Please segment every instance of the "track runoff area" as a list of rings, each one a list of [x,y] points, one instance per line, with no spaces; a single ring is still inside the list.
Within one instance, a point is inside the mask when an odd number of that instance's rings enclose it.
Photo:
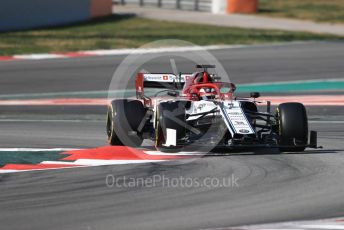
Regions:
[[[0,148],[1,159],[0,160],[0,173],[9,173],[35,170],[58,169],[77,167],[82,167],[108,165],[155,162],[162,161],[175,160],[197,156],[202,154],[186,152],[166,154],[152,149],[135,149],[123,146],[101,146],[96,148],[84,149],[52,148],[52,149],[28,148]],[[109,99],[101,97],[107,94],[107,91],[92,91],[88,92],[59,93],[37,94],[24,94],[0,95],[0,106],[67,106],[71,105],[78,106],[105,106],[109,103]],[[255,91],[266,93],[276,92],[287,93],[291,91],[298,92],[322,92],[320,91],[332,92],[340,90],[344,90],[344,80],[340,79],[280,82],[251,84],[242,84],[237,86],[239,93],[245,93]],[[284,102],[302,102],[306,107],[321,106],[344,106],[344,95],[316,95],[309,94],[303,95],[265,96],[257,99],[262,102],[271,101],[271,105],[277,105]],[[344,121],[327,121],[330,123],[344,123]],[[93,97],[84,98],[83,95],[92,95]],[[310,122],[320,123],[325,121],[314,121],[310,120]],[[19,121],[10,119],[6,121]]]
[[[203,154],[183,152],[172,154],[159,152],[151,148],[134,149],[126,146],[102,146],[91,148],[80,148],[77,146],[73,148],[0,148],[1,159],[0,160],[0,173],[25,173],[29,171],[48,170],[60,170],[78,167],[89,167],[109,165],[138,164],[182,160],[193,158]],[[273,105],[291,101],[303,103],[309,109],[321,107],[334,108],[344,105],[344,97],[342,93],[344,90],[344,79],[332,78],[324,80],[314,79],[299,81],[293,81],[269,82],[249,84],[237,84],[238,92],[244,94],[253,91],[259,91],[264,95],[269,95],[260,97],[258,100],[263,101],[271,101]],[[39,106],[47,107],[52,106],[56,107],[73,106],[106,106],[109,101],[106,96],[109,92],[100,90],[101,91],[85,91],[42,93],[32,93],[0,94],[0,106],[26,106],[30,107]],[[315,221],[285,222],[275,224],[244,226],[233,228],[229,227],[220,229],[326,229],[344,229],[344,221],[341,217],[336,219],[327,219]],[[319,119],[311,119],[310,124],[325,124],[342,125],[344,120],[338,119],[333,120]],[[0,122],[21,122],[17,119],[4,119]],[[104,132],[104,139],[107,137]]]
[[[64,148],[55,149],[15,148],[4,148],[0,149],[1,158],[0,161],[0,172],[4,173],[11,172],[17,172],[34,170],[55,169],[117,164],[142,163],[148,162],[172,160],[178,159],[183,155],[183,157],[191,157],[198,153],[180,153],[176,155],[170,154],[166,154],[150,149],[132,149],[128,147],[115,147],[104,146],[88,149],[81,149],[76,146],[72,149]],[[286,102],[300,102],[309,108],[327,107],[332,108],[344,106],[344,78],[335,77],[331,78],[326,77],[325,79],[314,79],[283,81],[272,81],[253,83],[236,84],[238,95],[247,95],[251,92],[261,92],[263,96],[257,99],[262,102],[271,101],[271,105],[276,105]],[[82,107],[93,106],[105,107],[109,102],[107,90],[90,90],[86,91],[51,92],[45,93],[18,93],[0,94],[0,104],[4,109],[17,106],[32,107],[52,107],[78,106]],[[50,59],[49,61],[53,63],[55,58],[58,61],[63,60],[72,62],[76,58],[79,62],[86,61],[85,57],[93,56],[100,59],[106,57],[127,55],[134,51],[129,49],[127,50],[116,50],[84,52],[78,52],[71,55],[57,56],[53,54],[38,54],[18,56],[14,58],[2,59],[2,63],[11,63],[15,65],[19,62],[28,61],[38,62]],[[278,44],[270,46],[215,46],[203,47],[203,49],[220,53],[220,60],[227,57],[226,51],[230,50],[240,53],[244,53],[248,50],[253,49],[262,49],[264,53],[269,53],[273,49],[277,49],[275,52],[281,52],[277,50],[279,49],[288,49],[288,44]],[[135,53],[140,54],[162,52],[181,52],[194,51],[198,47],[187,47],[179,49],[163,48],[148,50],[136,50]],[[339,123],[344,122],[339,119],[325,120],[314,120],[310,119],[310,123]],[[2,119],[2,122],[15,122],[21,120],[15,119]],[[298,46],[303,46],[303,43],[297,44],[289,45],[294,49],[298,49]],[[328,48],[327,44],[322,44],[326,51]],[[317,44],[311,44],[308,46],[317,46]],[[111,92],[114,96],[117,92]],[[307,50],[311,49],[305,45]],[[255,55],[249,55],[250,58]],[[234,78],[233,82],[236,83]]]

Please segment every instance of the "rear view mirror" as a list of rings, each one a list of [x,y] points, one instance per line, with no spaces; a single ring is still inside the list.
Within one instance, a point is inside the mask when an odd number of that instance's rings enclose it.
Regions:
[[[251,92],[250,95],[251,98],[256,98],[260,97],[260,93],[258,92]]]
[[[212,79],[215,81],[220,81],[221,79],[221,77],[219,76],[212,76]]]

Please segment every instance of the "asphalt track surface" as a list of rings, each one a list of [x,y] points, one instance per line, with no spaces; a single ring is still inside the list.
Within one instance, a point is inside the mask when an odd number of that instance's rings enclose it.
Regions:
[[[223,156],[207,156],[186,163],[182,161],[169,164],[151,164],[105,166],[30,172],[0,175],[0,229],[188,229],[200,229],[272,222],[323,218],[344,216],[344,121],[342,107],[323,108],[319,107],[308,107],[308,113],[312,119],[310,128],[319,131],[319,143],[325,149],[309,150],[303,153],[280,154],[272,150],[263,150],[252,152],[229,153]],[[97,106],[40,106],[32,107],[0,106],[0,147],[29,147],[46,148],[61,147],[84,148],[105,145],[104,116],[105,108]],[[212,51],[214,55],[230,72],[232,81],[240,83],[331,78],[344,78],[344,43],[329,43],[325,42],[244,48]],[[107,89],[114,71],[124,56],[111,56],[56,60],[4,62],[0,63],[0,94],[103,90]],[[125,176],[129,178],[150,178],[157,175],[169,178],[196,178],[201,180],[207,177],[222,179],[233,176],[238,179],[238,186],[226,187],[200,187],[166,186],[160,182],[153,187],[107,187],[105,181],[107,175],[118,177]],[[163,60],[156,60],[145,68],[150,71],[163,71]],[[181,71],[190,70],[189,63],[181,62],[177,64]]]

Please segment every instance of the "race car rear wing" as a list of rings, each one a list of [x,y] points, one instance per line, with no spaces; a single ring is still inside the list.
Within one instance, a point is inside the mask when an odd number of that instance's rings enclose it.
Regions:
[[[173,74],[167,73],[138,73],[136,79],[136,94],[138,98],[140,98],[144,97],[144,88],[158,88],[175,89],[179,89],[184,86],[185,82],[192,77],[192,74],[181,74],[177,76]]]

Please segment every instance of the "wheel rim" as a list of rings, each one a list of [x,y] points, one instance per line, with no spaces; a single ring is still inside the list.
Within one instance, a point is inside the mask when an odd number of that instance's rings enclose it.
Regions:
[[[107,123],[106,128],[108,139],[110,140],[112,136],[114,128],[114,124],[113,119],[111,119],[113,112],[113,111],[112,107],[110,107],[108,108],[107,119]]]

